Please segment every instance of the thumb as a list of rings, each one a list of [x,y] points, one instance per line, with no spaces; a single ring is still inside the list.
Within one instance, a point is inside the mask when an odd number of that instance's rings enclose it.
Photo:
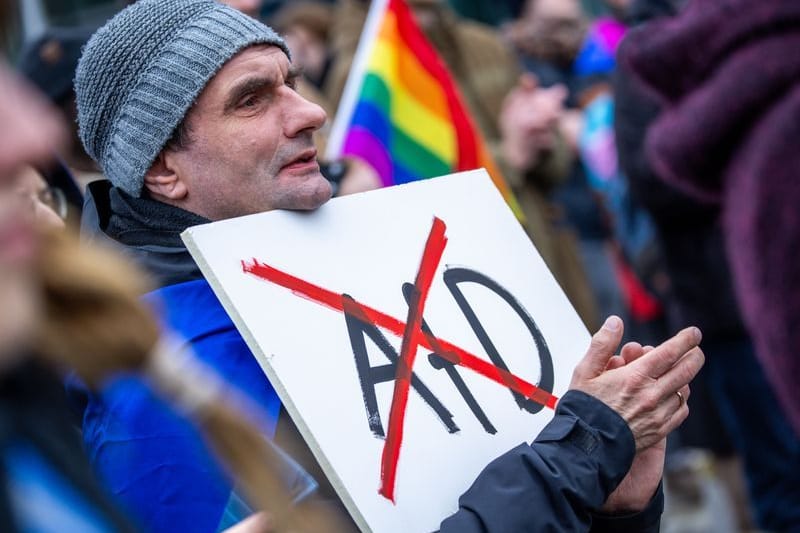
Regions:
[[[582,370],[588,374],[586,377],[590,379],[602,373],[606,368],[609,361],[617,349],[622,339],[624,329],[622,320],[618,316],[611,315],[607,319],[599,331],[594,334],[591,340],[590,345],[583,359],[579,364]]]

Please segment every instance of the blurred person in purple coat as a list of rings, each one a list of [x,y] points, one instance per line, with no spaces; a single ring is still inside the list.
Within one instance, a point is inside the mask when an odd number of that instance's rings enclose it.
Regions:
[[[794,350],[799,345],[800,271],[791,260],[800,248],[800,184],[796,178],[800,155],[795,148],[800,130],[797,117],[800,112],[800,59],[794,52],[800,44],[800,5],[790,1],[693,0],[677,18],[657,22],[630,34],[619,55],[622,66],[641,82],[636,88],[663,110],[648,129],[642,150],[654,174],[694,198],[705,213],[720,211],[725,254],[730,264],[735,295],[764,370],[781,404],[770,403],[771,390],[763,394],[747,393],[743,383],[751,382],[760,369],[741,364],[742,357],[723,357],[724,373],[728,374],[730,405],[721,413],[731,427],[734,444],[762,462],[761,466],[749,466],[750,483],[760,526],[784,531],[800,527],[800,512],[797,500],[800,449],[786,418],[800,436],[800,390],[794,382],[800,371],[800,360]],[[719,281],[705,285],[694,282],[696,302],[724,301]],[[713,250],[698,244],[701,263]],[[704,226],[689,227],[700,244]],[[724,264],[716,279],[725,279]],[[774,428],[784,428],[776,441]],[[714,319],[731,314],[723,309]],[[709,372],[715,367],[712,356]]]

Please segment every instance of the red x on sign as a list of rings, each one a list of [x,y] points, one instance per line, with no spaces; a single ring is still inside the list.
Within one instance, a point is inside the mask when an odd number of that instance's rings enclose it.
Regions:
[[[440,219],[435,217],[426,244],[411,295],[407,317],[405,322],[355,301],[361,319],[384,329],[402,338],[400,354],[396,367],[396,374],[387,433],[382,456],[380,494],[393,502],[397,466],[403,435],[405,413],[417,350],[419,346],[433,351],[451,363],[467,368],[537,403],[553,409],[558,399],[550,393],[518,377],[512,373],[472,354],[445,340],[436,337],[421,327],[426,300],[435,273],[439,265],[447,240],[445,234],[446,224]],[[241,262],[244,272],[291,290],[294,294],[342,313],[353,312],[353,300],[344,298],[343,294],[333,292],[253,259],[249,262]]]

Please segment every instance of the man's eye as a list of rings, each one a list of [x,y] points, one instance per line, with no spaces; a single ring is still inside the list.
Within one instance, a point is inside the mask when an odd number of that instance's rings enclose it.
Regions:
[[[259,99],[257,95],[250,95],[241,101],[240,106],[240,107],[247,108],[255,107],[258,103]]]

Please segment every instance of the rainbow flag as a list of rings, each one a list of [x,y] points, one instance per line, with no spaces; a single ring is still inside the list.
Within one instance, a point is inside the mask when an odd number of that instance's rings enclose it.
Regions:
[[[488,171],[493,181],[519,220],[523,220],[522,212],[511,190],[494,162],[461,97],[458,89],[442,60],[416,23],[410,10],[403,0],[373,1],[328,143],[327,158],[351,155],[360,157],[372,166],[380,176],[384,187],[482,167]]]

